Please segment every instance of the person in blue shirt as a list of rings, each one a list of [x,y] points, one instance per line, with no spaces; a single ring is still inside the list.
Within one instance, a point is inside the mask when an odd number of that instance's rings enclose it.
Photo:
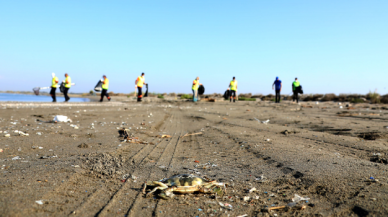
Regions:
[[[280,103],[280,93],[282,88],[282,84],[281,80],[278,79],[280,78],[276,77],[276,79],[273,84],[272,87],[273,90],[275,86],[275,92],[276,94],[275,99],[275,103]]]

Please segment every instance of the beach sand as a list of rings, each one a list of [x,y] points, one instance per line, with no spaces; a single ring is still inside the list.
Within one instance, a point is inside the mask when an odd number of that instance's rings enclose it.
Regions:
[[[167,101],[159,100],[137,103],[133,100],[120,102],[88,103],[0,103],[0,168],[0,204],[1,216],[224,216],[275,216],[384,216],[388,216],[388,156],[388,109],[382,105],[360,104],[347,106],[331,102],[293,104],[287,101],[277,104],[270,102],[203,102],[195,103],[176,100]],[[171,200],[162,200],[155,196],[147,198],[142,194],[142,186],[145,181],[153,181],[183,173],[193,173],[228,184],[227,193],[222,197],[199,193],[183,195],[176,194]],[[308,206],[303,210],[295,208],[265,212],[265,208],[285,205],[291,202],[295,194],[310,198],[297,204]],[[123,128],[128,129],[132,137],[137,137],[146,144],[124,142],[118,131]],[[67,115],[73,123],[49,123],[57,115]],[[233,208],[227,209],[220,206],[218,202],[230,204]],[[22,131],[30,136],[22,136],[14,130]],[[170,135],[172,138],[159,138],[158,135]],[[246,193],[251,188],[257,188],[256,192]],[[203,133],[184,137],[188,133]]]

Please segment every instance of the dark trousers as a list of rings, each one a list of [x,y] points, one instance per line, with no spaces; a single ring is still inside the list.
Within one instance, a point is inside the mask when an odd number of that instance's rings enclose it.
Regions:
[[[64,93],[65,100],[66,102],[70,100],[70,97],[68,96],[68,92],[70,88],[66,88],[65,86],[64,90],[63,95]]]
[[[109,95],[107,91],[109,90],[107,89],[102,89],[100,102],[102,102],[105,95],[110,102],[110,98]]]
[[[299,100],[298,91],[296,90],[294,91],[293,92],[293,101],[295,101],[296,100],[298,104]]]
[[[274,91],[276,92],[275,101],[276,103],[280,103],[280,98],[281,98],[280,94],[280,90],[279,90]]]
[[[231,90],[230,95],[230,102],[232,102],[232,98],[235,100],[233,100],[235,103],[236,95],[236,91],[235,90]]]
[[[52,86],[50,93],[51,96],[53,100],[53,102],[56,102],[56,88],[53,88]]]
[[[137,87],[138,91],[138,96],[137,100],[138,102],[142,101],[142,87]]]

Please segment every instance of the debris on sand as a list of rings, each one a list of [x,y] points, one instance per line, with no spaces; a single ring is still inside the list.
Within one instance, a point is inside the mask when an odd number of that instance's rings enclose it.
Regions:
[[[66,116],[60,115],[56,115],[53,120],[55,122],[71,122],[73,121]]]
[[[262,176],[256,178],[255,181],[260,182],[264,182],[268,180],[266,179],[268,178],[264,177],[264,175],[260,175]]]
[[[298,196],[300,195],[295,194],[294,197],[293,199],[292,197],[292,201],[295,203],[297,203],[304,200],[306,201],[310,200],[310,198],[304,197]]]
[[[294,134],[298,133],[298,132],[294,130],[294,131],[285,130],[285,131],[280,132],[285,135]]]
[[[34,202],[38,203],[36,204],[43,205],[43,200],[38,200]]]
[[[253,191],[257,191],[258,190],[254,187],[249,190],[247,191],[250,193],[255,192]]]
[[[78,144],[78,148],[89,148],[89,145],[85,143],[83,143],[79,145]]]
[[[122,128],[123,129],[119,130],[119,137],[124,137],[124,140],[122,142],[132,143],[143,144],[148,144],[148,142],[140,140],[138,137],[134,137],[134,134],[130,133],[130,129]]]
[[[46,159],[53,158],[57,158],[57,155],[53,156],[43,156],[39,158],[41,159]]]
[[[262,121],[263,124],[268,124],[270,120],[269,119],[265,121]]]
[[[171,138],[171,136],[169,135],[159,135],[156,137],[161,138]]]
[[[190,134],[186,133],[185,135],[180,138],[182,138],[187,136],[198,135],[202,134],[202,132],[197,132],[199,133],[194,133]]]
[[[29,134],[27,133],[21,132],[23,131],[18,131],[19,135],[22,136],[29,136]]]
[[[72,125],[69,126],[75,129],[79,129],[79,126],[75,125],[70,124]]]
[[[233,209],[233,206],[227,203],[223,204],[225,203],[219,202],[219,205],[224,208],[231,210]]]

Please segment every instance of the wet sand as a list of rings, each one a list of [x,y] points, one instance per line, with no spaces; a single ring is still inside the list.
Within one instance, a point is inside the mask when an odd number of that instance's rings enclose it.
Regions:
[[[173,100],[168,101],[156,99],[136,104],[133,99],[123,98],[122,102],[86,103],[0,103],[0,153],[1,168],[0,185],[0,204],[1,216],[220,216],[237,216],[246,214],[250,216],[285,216],[388,216],[387,148],[388,144],[388,109],[382,105],[360,104],[340,107],[337,103],[328,102],[319,104],[309,103],[293,104],[287,101],[277,104],[270,102],[202,102],[196,103]],[[156,197],[145,198],[142,192],[142,184],[146,181],[152,181],[184,173],[192,173],[228,184],[227,193],[222,197],[199,193],[183,195],[176,194],[171,200],[163,200]],[[297,203],[307,207],[303,210],[295,208],[266,212],[265,208],[285,205],[291,202],[295,194],[311,199]],[[146,144],[124,142],[118,131],[126,127],[133,137],[137,137]],[[57,115],[67,115],[73,123],[49,123]],[[227,209],[220,206],[218,202],[230,204],[233,208]],[[22,131],[30,136],[22,136],[14,130]],[[202,132],[202,134],[182,137],[186,134]],[[258,190],[251,193],[246,192],[254,187]],[[172,138],[158,138],[165,134]],[[10,137],[4,137],[6,130]]]

